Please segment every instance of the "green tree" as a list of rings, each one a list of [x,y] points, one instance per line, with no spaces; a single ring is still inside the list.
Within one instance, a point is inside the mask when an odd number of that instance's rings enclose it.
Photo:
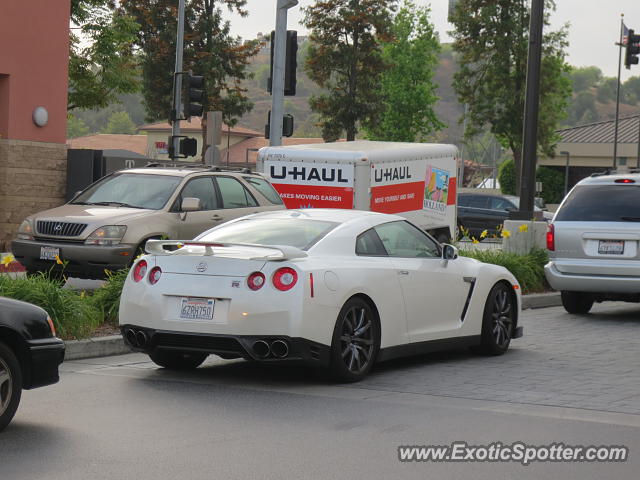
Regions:
[[[598,87],[597,93],[597,97],[598,101],[602,103],[615,102],[617,94],[617,78],[611,77],[605,77]]]
[[[603,77],[602,72],[598,67],[592,66],[587,67],[572,67],[569,75],[572,83],[573,93],[579,93],[585,91],[593,87],[595,87],[601,82]]]
[[[67,138],[75,138],[88,135],[90,132],[89,128],[83,120],[78,118],[73,115],[69,114],[67,118]]]
[[[203,103],[204,111],[219,110],[223,112],[223,121],[232,127],[243,114],[251,110],[253,105],[249,100],[242,82],[251,76],[248,66],[250,59],[259,51],[259,41],[243,42],[230,34],[230,23],[222,19],[220,4],[244,16],[248,15],[244,7],[247,0],[187,0],[185,11],[185,32],[183,70],[204,76],[206,93]],[[169,118],[172,107],[173,74],[175,63],[175,49],[178,11],[176,0],[121,0],[121,11],[130,15],[139,23],[140,27],[135,43],[142,49],[142,71],[144,90],[144,101],[148,121],[155,121]]]
[[[102,132],[106,134],[134,134],[136,131],[136,126],[132,121],[128,113],[123,111],[119,111],[112,114],[109,119],[107,125]]]
[[[114,0],[71,0],[71,21],[75,26],[70,31],[69,85],[68,98],[68,110],[95,108],[102,108],[117,101],[117,94],[132,93],[138,90],[139,86],[137,63],[132,47],[138,26],[132,18],[117,12]]]
[[[443,123],[439,121],[433,108],[438,99],[436,95],[436,86],[433,81],[434,72],[438,65],[439,39],[429,18],[430,12],[429,7],[418,8],[411,0],[406,0],[394,18],[392,32],[394,39],[383,44],[382,59],[392,67],[382,73],[380,91],[384,108],[380,115],[376,117],[374,122],[364,121],[364,128],[369,138],[376,140],[412,142],[444,127]]]
[[[564,192],[564,176],[559,174],[558,170],[551,167],[540,166],[536,170],[536,181],[542,183],[542,197],[546,203],[559,203],[562,199]],[[498,177],[502,193],[509,195],[516,195],[515,184],[515,166],[512,158],[506,160],[500,165]]]
[[[598,113],[595,102],[595,95],[589,91],[581,91],[574,97],[569,106],[568,113],[567,124],[572,126],[595,122],[598,118]]]
[[[523,134],[523,125],[529,30],[529,3],[525,0],[502,0],[489,2],[485,0],[459,0],[450,19],[456,28],[452,33],[460,67],[454,76],[454,85],[460,102],[468,104],[468,135],[487,126],[505,148],[510,148],[514,155],[516,176],[516,191],[519,191]],[[539,151],[547,155],[552,155],[557,138],[556,130],[560,121],[565,115],[571,91],[571,85],[568,75],[569,67],[565,61],[567,26],[558,31],[549,31],[549,14],[555,7],[553,0],[546,0],[545,31],[542,48],[542,56],[538,132],[537,142]]]
[[[510,158],[502,162],[499,167],[498,174],[498,179],[502,193],[509,195],[516,195],[515,168],[514,160]]]
[[[364,122],[373,128],[384,106],[379,100],[382,74],[388,67],[382,56],[381,42],[391,41],[391,15],[397,0],[317,0],[313,5],[303,9],[304,15],[303,25],[310,30],[310,45],[305,67],[308,76],[327,93],[311,96],[310,105],[313,111],[319,113],[323,139],[327,141],[337,140],[345,131],[347,140],[354,140],[358,130],[358,122]]]

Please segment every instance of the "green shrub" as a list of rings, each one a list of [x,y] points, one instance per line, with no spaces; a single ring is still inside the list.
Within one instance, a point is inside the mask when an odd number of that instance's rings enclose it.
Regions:
[[[116,326],[118,322],[118,314],[120,302],[120,298],[124,283],[129,272],[128,268],[114,272],[107,273],[107,281],[103,286],[95,290],[90,298],[91,303],[98,312],[103,323],[108,323]]]
[[[517,279],[522,289],[523,293],[538,292],[548,289],[544,273],[544,266],[548,261],[548,256],[546,251],[540,248],[536,248],[526,255],[521,255],[513,253],[508,253],[501,250],[494,249],[490,250],[460,250],[460,255],[473,258],[486,263],[501,265],[511,272]]]
[[[541,195],[545,202],[546,203],[560,203],[564,195],[564,173],[555,168],[549,167],[541,166],[537,168],[536,175],[536,180],[542,183],[542,190]]]
[[[509,195],[516,195],[515,167],[514,160],[510,158],[506,160],[499,166],[498,179],[502,193]]]
[[[64,282],[52,278],[44,272],[36,275],[18,278],[12,278],[6,275],[0,275],[0,296],[3,296],[32,303],[46,310],[53,320],[58,336],[66,339],[87,337],[100,324],[98,313],[84,293],[62,288]]]

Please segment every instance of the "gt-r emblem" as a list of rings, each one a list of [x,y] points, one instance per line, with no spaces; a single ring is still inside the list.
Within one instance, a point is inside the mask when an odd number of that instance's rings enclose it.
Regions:
[[[236,280],[233,280],[231,286],[234,288],[239,288],[240,284],[240,281]]]
[[[196,270],[201,273],[206,271],[208,267],[207,263],[203,262],[201,262],[196,266]]]

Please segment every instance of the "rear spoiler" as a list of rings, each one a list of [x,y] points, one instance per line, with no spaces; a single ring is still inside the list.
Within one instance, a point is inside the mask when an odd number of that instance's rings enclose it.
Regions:
[[[264,251],[263,255],[259,254],[250,258],[251,260],[282,261],[291,260],[297,258],[303,258],[308,256],[306,252],[298,248],[289,246],[268,246],[252,244],[217,242],[186,241],[168,240],[148,240],[145,246],[145,250],[148,254],[164,256],[171,255],[186,246],[204,247],[205,251],[203,256],[211,256],[215,255],[215,249],[224,248],[232,248],[236,247]],[[170,247],[168,250],[164,247]]]

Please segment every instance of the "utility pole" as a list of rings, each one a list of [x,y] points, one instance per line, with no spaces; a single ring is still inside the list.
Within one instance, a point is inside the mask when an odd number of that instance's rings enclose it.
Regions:
[[[174,159],[178,157],[179,148],[180,120],[183,108],[182,103],[182,79],[183,57],[184,35],[185,7],[185,0],[179,0],[178,11],[177,39],[176,42],[176,54],[174,74],[173,106],[174,118],[172,126],[172,145],[170,145],[171,158]]]
[[[613,169],[615,170],[617,167],[617,153],[618,137],[619,115],[620,91],[620,84],[622,57],[623,42],[624,30],[624,14],[621,14],[620,36],[620,40],[618,44],[619,48],[618,77],[617,75],[616,105],[614,128],[613,162]]]
[[[276,21],[276,26],[274,40],[273,65],[272,78],[272,105],[271,109],[269,137],[270,141],[270,146],[282,146],[284,88],[286,53],[287,21],[287,11],[298,4],[298,0],[278,0],[277,4]]]
[[[540,79],[543,25],[544,21],[544,0],[532,0],[530,19],[529,44],[526,87],[526,93],[523,132],[523,144],[521,176],[520,202],[518,211],[511,212],[510,218],[516,220],[529,220],[533,218],[535,190],[535,180],[539,102]]]

